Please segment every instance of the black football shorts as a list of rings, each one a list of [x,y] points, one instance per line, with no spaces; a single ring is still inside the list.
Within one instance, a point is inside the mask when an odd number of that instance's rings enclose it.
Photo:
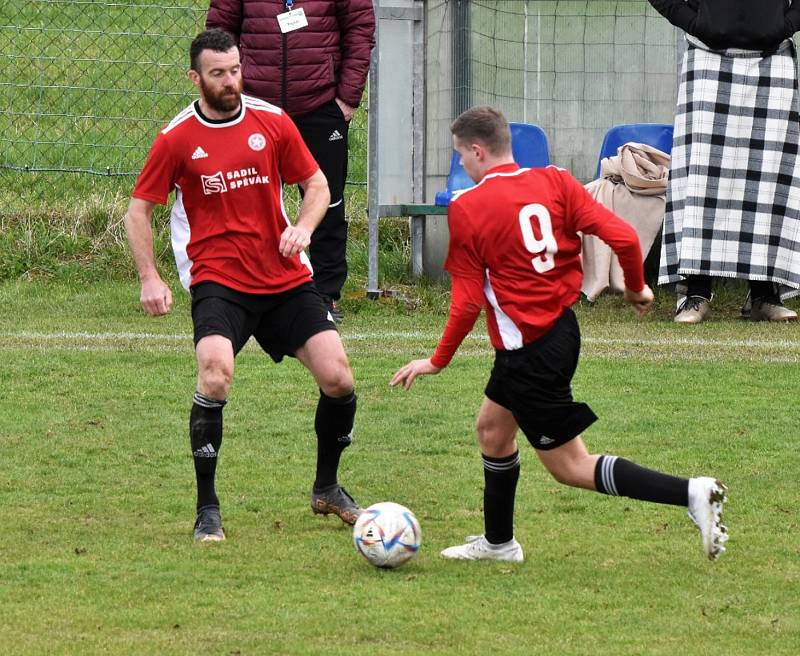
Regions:
[[[520,349],[511,351],[498,350],[490,377],[484,394],[492,401],[511,411],[518,425],[534,448],[545,450],[556,448],[577,436],[598,419],[587,404],[573,401],[571,381],[577,367],[580,348],[580,333],[576,317],[571,309],[567,309],[547,334]]]
[[[265,295],[244,294],[214,283],[201,283],[191,288],[195,346],[204,336],[221,335],[232,341],[235,355],[242,349],[250,337],[254,337],[263,350],[276,362],[280,362],[286,355],[292,356],[312,336],[323,331],[336,329],[328,310],[312,282],[281,293]]]

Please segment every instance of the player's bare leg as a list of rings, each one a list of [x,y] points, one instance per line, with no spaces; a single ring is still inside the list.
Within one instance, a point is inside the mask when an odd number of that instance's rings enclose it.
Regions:
[[[595,471],[599,456],[590,454],[580,436],[578,436],[555,449],[547,450],[535,449],[537,455],[544,466],[558,482],[567,485],[596,491],[595,482]]]
[[[476,423],[476,433],[479,446],[482,454],[495,458],[501,458],[509,456],[518,451],[516,437],[518,426],[512,414],[509,410],[485,397],[484,397]]]
[[[363,510],[338,482],[337,475],[341,453],[351,443],[356,405],[353,376],[338,332],[330,330],[314,334],[295,354],[297,358],[312,374],[320,390],[320,395],[315,420],[315,427],[318,443],[316,476],[311,495],[311,507],[314,512],[320,514],[335,514],[348,524],[353,525]]]
[[[296,351],[295,356],[311,373],[322,392],[331,397],[340,397],[353,392],[354,386],[354,381],[352,372],[338,332],[334,330],[327,330],[316,334],[307,340],[305,344]]]

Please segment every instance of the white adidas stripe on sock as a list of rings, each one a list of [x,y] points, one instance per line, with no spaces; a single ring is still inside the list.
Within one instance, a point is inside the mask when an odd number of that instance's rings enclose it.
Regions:
[[[619,496],[615,483],[613,472],[613,468],[618,456],[604,456],[601,465],[601,480],[603,487],[607,494],[617,496]]]

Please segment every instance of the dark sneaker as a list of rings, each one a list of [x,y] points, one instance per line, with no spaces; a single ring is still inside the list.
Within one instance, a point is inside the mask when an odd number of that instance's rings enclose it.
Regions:
[[[336,301],[328,297],[323,295],[323,300],[330,314],[332,321],[337,325],[343,322],[344,316],[343,312],[336,306]]]
[[[749,320],[751,318],[752,304],[752,300],[751,293],[749,290],[748,293],[740,311],[742,319]]]
[[[770,296],[753,300],[750,315],[751,321],[761,321],[780,322],[793,321],[797,320],[797,313],[784,306],[781,300],[778,296]]]
[[[338,308],[335,301],[331,301],[329,311],[333,320],[337,324],[341,324],[344,319],[344,315],[342,310]]]
[[[314,513],[327,515],[331,513],[336,514],[346,524],[353,525],[363,511],[361,507],[355,501],[346,490],[337,484],[321,491],[312,490],[311,497],[311,507]]]
[[[197,517],[194,527],[194,540],[201,542],[216,541],[221,541],[225,540],[225,536],[222,525],[220,511],[218,506],[204,506],[198,510]]]

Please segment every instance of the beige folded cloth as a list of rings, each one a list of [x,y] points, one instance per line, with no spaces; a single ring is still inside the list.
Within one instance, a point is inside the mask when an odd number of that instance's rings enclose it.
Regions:
[[[670,161],[670,156],[649,145],[636,143],[626,143],[618,149],[618,155],[601,160],[601,177],[585,185],[590,194],[599,202],[632,225],[639,236],[643,257],[648,253],[662,226],[665,210],[665,200]],[[608,245],[592,235],[582,235],[582,256],[584,275],[582,291],[589,300],[594,300],[607,288],[617,292],[624,291],[624,277],[617,258]]]

